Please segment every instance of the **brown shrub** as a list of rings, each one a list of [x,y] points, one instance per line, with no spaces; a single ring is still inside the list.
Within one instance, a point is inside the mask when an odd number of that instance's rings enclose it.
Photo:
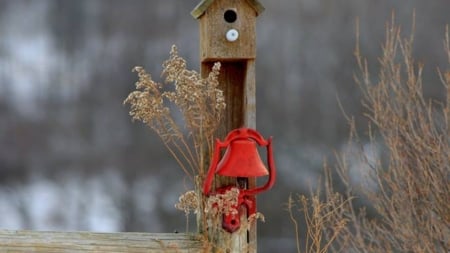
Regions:
[[[297,233],[298,252],[407,252],[450,252],[450,148],[449,144],[450,118],[450,71],[437,70],[447,97],[443,102],[426,99],[423,93],[422,71],[424,66],[416,62],[412,55],[414,34],[406,38],[402,38],[400,26],[396,25],[393,19],[386,27],[386,37],[379,60],[380,69],[376,79],[370,75],[367,61],[361,56],[358,42],[355,53],[360,72],[355,78],[363,93],[363,102],[370,124],[368,136],[372,143],[380,143],[389,155],[374,162],[363,150],[363,146],[355,130],[353,121],[349,118],[352,128],[351,142],[361,145],[360,155],[370,172],[363,172],[365,180],[376,185],[376,189],[356,186],[351,181],[349,166],[349,158],[345,155],[338,155],[337,174],[347,189],[343,194],[336,193],[336,189],[333,185],[332,170],[325,165],[326,174],[324,199],[320,200],[320,192],[312,194],[311,201],[302,195],[297,200],[289,199],[289,211],[296,227],[298,223],[292,215],[295,204],[300,202],[307,226],[306,243],[302,249],[299,244],[299,233]],[[354,199],[356,195],[355,188],[360,188],[360,194],[368,200],[376,214],[374,218],[369,218],[364,208],[356,210]],[[448,27],[445,33],[444,51],[450,64],[450,43]]]

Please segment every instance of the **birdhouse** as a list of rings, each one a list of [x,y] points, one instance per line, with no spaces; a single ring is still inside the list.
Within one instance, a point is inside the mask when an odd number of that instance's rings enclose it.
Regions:
[[[202,0],[191,13],[194,18],[199,19],[200,23],[200,56],[202,61],[232,60],[241,59],[254,59],[256,55],[255,30],[256,18],[260,13],[264,11],[264,7],[256,0]]]

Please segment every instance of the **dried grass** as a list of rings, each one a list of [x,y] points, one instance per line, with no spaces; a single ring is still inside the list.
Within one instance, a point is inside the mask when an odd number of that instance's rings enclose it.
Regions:
[[[141,121],[150,127],[162,140],[164,144],[183,170],[194,182],[196,189],[182,194],[175,208],[184,212],[186,216],[186,231],[189,230],[189,214],[202,212],[197,217],[198,229],[205,237],[205,252],[227,252],[236,247],[235,242],[232,238],[232,234],[224,233],[222,227],[222,216],[229,214],[238,215],[238,205],[239,188],[233,187],[222,193],[214,194],[206,198],[201,191],[206,170],[205,166],[209,163],[207,155],[213,153],[213,137],[220,123],[226,106],[223,92],[219,88],[218,77],[220,69],[220,63],[215,63],[207,78],[202,78],[196,71],[186,70],[186,61],[178,55],[176,47],[173,46],[170,53],[170,58],[164,62],[162,74],[165,79],[165,85],[155,82],[143,67],[136,67],[132,70],[137,72],[139,78],[136,84],[136,89],[125,99],[124,104],[130,104],[130,115],[133,120]],[[264,220],[263,214],[257,213],[243,220],[241,231],[246,234],[254,222],[259,219]],[[178,108],[183,116],[185,129],[179,126],[173,116],[171,108]],[[256,245],[248,245],[249,249]]]
[[[383,53],[379,59],[380,69],[376,79],[370,75],[367,61],[362,57],[358,42],[355,53],[360,73],[355,78],[363,93],[363,104],[367,111],[366,115],[370,121],[369,138],[373,143],[382,143],[388,154],[387,158],[373,162],[364,154],[361,144],[361,157],[372,171],[364,175],[367,181],[375,182],[378,190],[361,187],[363,197],[369,200],[371,206],[376,212],[375,218],[369,218],[364,209],[356,210],[353,199],[356,195],[352,188],[356,187],[350,180],[348,157],[338,154],[337,174],[347,189],[342,195],[336,194],[331,169],[326,166],[325,199],[321,202],[319,193],[313,194],[310,200],[303,196],[298,199],[289,198],[289,211],[296,227],[298,222],[292,217],[294,204],[299,203],[307,225],[307,237],[306,249],[302,250],[298,244],[298,252],[365,252],[369,253],[404,252],[450,252],[450,148],[449,144],[450,118],[450,71],[438,70],[447,99],[443,102],[426,99],[423,93],[423,64],[417,63],[412,55],[414,36],[413,32],[409,37],[402,37],[400,26],[396,25],[394,15],[392,20],[386,27],[386,39],[383,45]],[[445,34],[444,51],[450,64],[450,43],[448,26]],[[350,118],[352,132],[351,142],[361,143],[353,122]],[[297,233],[297,241],[302,236]]]
[[[201,193],[203,179],[206,173],[206,167],[209,157],[204,156],[212,154],[214,134],[219,126],[226,106],[223,92],[219,88],[218,77],[220,70],[220,63],[215,63],[207,77],[203,78],[195,71],[187,69],[186,61],[178,55],[177,48],[172,46],[169,59],[164,62],[162,74],[165,80],[165,84],[156,83],[143,67],[135,67],[133,71],[137,72],[139,80],[135,83],[137,89],[130,93],[123,103],[130,105],[130,115],[133,120],[141,121],[150,127],[159,136],[166,147],[185,173],[194,183],[196,190],[188,191],[179,197],[179,203],[175,204],[176,209],[184,211],[186,216],[186,231],[189,231],[189,213],[203,212],[206,202],[205,198]],[[178,125],[170,108],[175,108],[180,111],[184,121],[182,126]],[[205,215],[201,215],[202,220],[198,221],[199,230],[207,226]]]
[[[198,175],[202,178],[205,173],[204,153],[212,153],[213,143],[213,134],[220,124],[225,105],[223,92],[218,87],[218,77],[220,69],[220,63],[215,63],[208,77],[203,78],[195,71],[186,69],[187,65],[185,60],[179,56],[176,47],[172,46],[169,59],[164,62],[162,74],[165,78],[165,84],[171,87],[166,87],[162,84],[155,82],[143,67],[136,67],[132,70],[137,72],[139,79],[136,83],[136,89],[125,99],[124,104],[130,104],[130,115],[133,120],[141,121],[155,131],[186,174],[192,179]],[[168,104],[173,104],[182,113],[187,133],[177,124]]]

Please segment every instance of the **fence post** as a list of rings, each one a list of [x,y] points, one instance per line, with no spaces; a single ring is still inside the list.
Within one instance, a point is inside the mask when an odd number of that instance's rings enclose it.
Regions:
[[[256,128],[256,102],[255,69],[256,47],[256,17],[264,11],[264,7],[256,0],[202,0],[191,13],[193,17],[199,20],[201,73],[203,77],[207,76],[215,62],[221,62],[221,69],[219,77],[220,89],[224,91],[226,106],[224,118],[224,122],[218,130],[216,137],[222,139],[232,130],[241,127]],[[256,223],[252,223],[249,231],[246,225],[247,217],[241,217],[241,221],[244,222],[239,230],[231,234],[223,230],[221,235],[214,235],[219,238],[216,247],[226,252],[256,252]],[[227,185],[235,183],[236,179],[217,176],[215,180],[216,187]],[[256,178],[250,178],[238,183],[246,185],[249,189],[255,187]],[[206,232],[206,228],[199,224],[199,232]],[[211,154],[205,154],[205,161],[209,161]],[[197,217],[199,221],[206,217]]]

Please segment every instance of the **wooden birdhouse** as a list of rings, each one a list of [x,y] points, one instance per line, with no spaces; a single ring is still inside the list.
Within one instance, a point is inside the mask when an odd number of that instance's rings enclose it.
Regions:
[[[264,7],[256,0],[202,0],[191,13],[194,18],[199,19],[200,23],[200,38],[204,38],[200,40],[200,55],[202,61],[232,60],[241,59],[255,59],[256,51],[255,39],[256,35],[255,28],[256,18],[260,13],[264,11]]]
[[[264,7],[256,0],[202,0],[194,9],[190,14],[195,18],[199,20],[201,73],[203,77],[207,76],[215,62],[221,62],[221,72],[219,76],[220,88],[224,91],[225,99],[227,106],[224,123],[218,132],[218,138],[224,138],[229,131],[244,126],[254,128],[256,123],[255,114],[255,94],[256,90],[255,83],[256,32],[256,17],[264,11]]]

